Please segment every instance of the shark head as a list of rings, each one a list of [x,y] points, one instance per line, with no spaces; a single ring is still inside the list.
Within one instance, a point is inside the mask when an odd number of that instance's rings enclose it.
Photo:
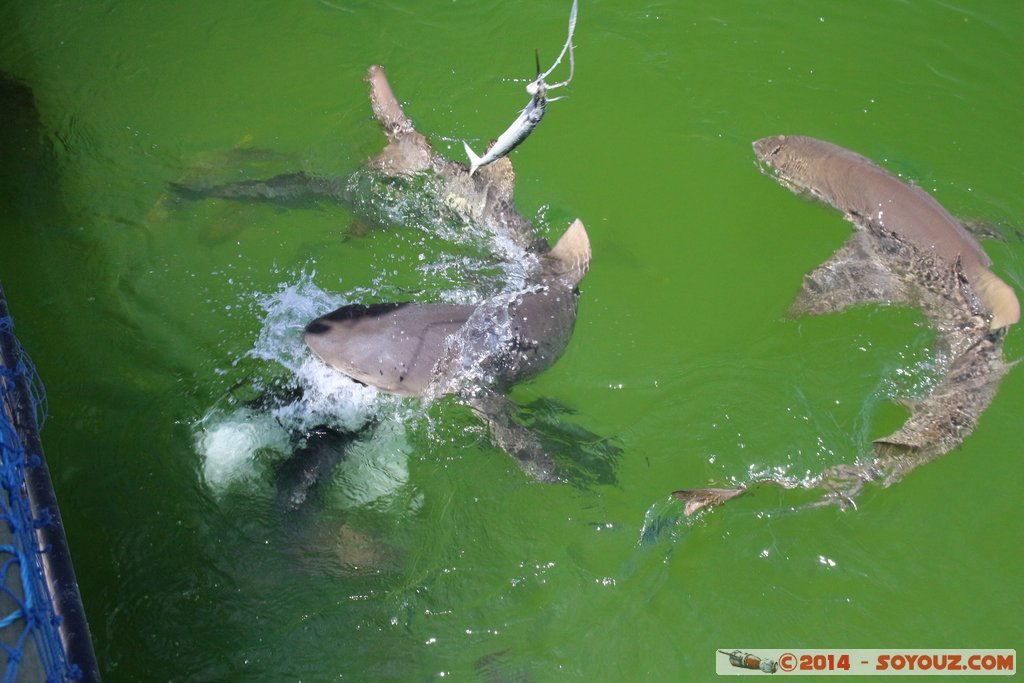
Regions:
[[[779,174],[789,167],[802,165],[802,161],[798,154],[793,153],[792,146],[788,144],[788,136],[778,135],[763,138],[755,141],[753,147],[756,157],[763,170],[773,175]]]
[[[861,158],[853,153],[833,145],[803,136],[776,135],[760,139],[753,143],[753,148],[758,161],[760,170],[799,195],[809,195],[835,205],[828,197],[842,188],[842,179],[833,179],[831,173],[836,166],[832,164],[833,156],[840,155]]]
[[[385,303],[345,306],[308,323],[304,337],[309,348],[328,365],[358,381],[387,392],[407,396],[425,396],[434,384],[446,394],[447,387],[459,386],[462,378],[448,376],[463,374],[465,367],[487,366],[504,385],[529,377],[551,365],[562,353],[571,334],[576,314],[575,296],[565,290],[575,288],[586,273],[591,259],[590,243],[582,221],[575,220],[552,249],[541,257],[542,291],[500,296],[474,304],[422,303]]]

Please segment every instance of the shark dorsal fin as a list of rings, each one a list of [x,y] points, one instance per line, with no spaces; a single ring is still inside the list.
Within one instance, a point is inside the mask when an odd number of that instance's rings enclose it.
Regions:
[[[591,248],[589,238],[583,223],[577,218],[569,227],[551,250],[543,257],[547,272],[564,278],[574,286],[580,282],[588,270],[591,258]]]

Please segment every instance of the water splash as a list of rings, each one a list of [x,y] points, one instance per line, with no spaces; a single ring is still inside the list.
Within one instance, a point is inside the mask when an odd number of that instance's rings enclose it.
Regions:
[[[278,424],[268,415],[262,415],[244,408],[225,415],[210,413],[201,420],[196,438],[198,451],[203,455],[203,476],[207,484],[215,490],[223,490],[233,482],[253,479],[258,477],[257,454],[263,451],[282,454],[289,448],[289,436],[286,430]]]
[[[472,317],[463,336],[452,340],[452,353],[427,401],[468,386],[490,385],[502,353],[515,338],[507,308],[510,301],[536,288],[530,281],[538,266],[537,258],[498,225],[480,219],[478,207],[463,205],[447,194],[439,180],[427,174],[413,178],[388,179],[385,183],[370,170],[352,174],[347,187],[356,203],[355,211],[379,226],[403,226],[394,232],[414,256],[387,254],[375,266],[377,273],[367,290],[351,290],[345,295],[329,294],[314,283],[315,273],[303,271],[271,293],[255,295],[256,308],[263,311],[263,323],[255,345],[234,364],[236,368],[246,360],[256,361],[258,374],[272,374],[273,380],[245,380],[259,397],[245,404],[233,398],[211,408],[196,425],[196,446],[203,459],[204,478],[213,489],[222,490],[235,481],[251,479],[261,473],[260,459],[281,460],[302,442],[302,435],[324,427],[343,432],[355,432],[384,416],[396,417],[400,400],[360,384],[325,365],[307,350],[302,333],[307,322],[348,303],[364,303],[383,297],[403,300],[401,287],[395,288],[396,261],[418,274],[415,298],[421,300],[460,303],[486,302]],[[386,464],[387,480],[403,481],[404,455],[401,464]]]
[[[264,313],[263,324],[254,346],[245,356],[284,373],[277,382],[252,387],[260,394],[256,399],[242,403],[230,396],[214,405],[196,424],[196,446],[203,460],[204,481],[215,491],[222,491],[235,482],[250,481],[261,476],[264,470],[263,461],[272,462],[288,456],[295,446],[296,436],[324,427],[344,432],[355,432],[397,405],[397,400],[358,383],[331,368],[309,353],[302,339],[304,324],[324,312],[347,302],[327,293],[313,283],[314,274],[302,272],[295,282],[282,284],[277,291],[256,299]]]
[[[307,323],[327,311],[347,303],[342,297],[328,294],[314,283],[315,271],[299,273],[296,283],[282,283],[276,292],[256,296],[256,304],[263,311],[264,321],[257,340],[253,348],[246,355],[254,359],[276,363],[293,373],[297,373],[309,355],[302,338],[302,333]]]

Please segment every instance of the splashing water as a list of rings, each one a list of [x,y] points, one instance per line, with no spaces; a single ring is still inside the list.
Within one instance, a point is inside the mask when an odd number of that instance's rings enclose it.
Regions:
[[[301,273],[295,283],[281,285],[277,291],[258,301],[265,312],[263,326],[253,348],[245,355],[263,363],[280,366],[288,375],[282,386],[290,399],[264,395],[250,405],[215,405],[197,423],[196,446],[203,459],[203,473],[206,483],[216,491],[222,491],[237,481],[253,480],[261,475],[263,460],[278,460],[288,456],[294,448],[294,435],[306,433],[315,428],[327,427],[344,432],[358,431],[384,412],[395,407],[398,400],[359,383],[332,369],[308,352],[302,338],[302,331],[309,320],[346,302],[328,294],[314,284],[312,273]],[[400,480],[402,463],[390,463],[389,467]]]
[[[256,456],[258,452],[265,450],[274,453],[285,453],[289,446],[289,436],[286,430],[274,421],[272,417],[243,408],[226,415],[209,413],[199,423],[200,430],[197,436],[197,448],[204,458],[203,473],[205,481],[215,490],[223,490],[234,481],[250,479],[257,476]]]
[[[453,196],[436,176],[424,174],[411,178],[381,178],[378,172],[363,169],[354,173],[348,178],[348,189],[355,203],[354,210],[374,226],[392,226],[407,244],[419,250],[418,262],[409,264],[423,276],[427,298],[456,303],[474,302],[494,293],[520,288],[537,265],[536,256],[517,243],[505,227],[479,215],[479,210],[467,205],[464,198]],[[379,296],[391,287],[388,271],[395,263],[391,253],[379,265],[381,276],[373,282]],[[546,225],[545,208],[536,217],[537,225]]]
[[[293,373],[297,373],[309,355],[302,338],[302,333],[307,323],[323,313],[346,303],[339,297],[330,295],[314,284],[315,272],[301,272],[294,284],[281,284],[276,292],[257,298],[257,303],[264,312],[264,322],[254,348],[245,355],[254,359],[276,363]]]

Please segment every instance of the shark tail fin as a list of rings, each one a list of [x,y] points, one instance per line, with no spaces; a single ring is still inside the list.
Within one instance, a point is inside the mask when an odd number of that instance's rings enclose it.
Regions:
[[[471,177],[481,165],[482,159],[472,151],[468,143],[464,141],[464,147],[470,161],[470,170],[469,174]]]
[[[395,96],[382,67],[378,65],[372,65],[368,71],[366,79],[371,84],[371,104],[375,116],[381,124],[389,141],[393,143],[405,136],[415,131],[414,125],[405,112]]]
[[[690,517],[700,510],[706,508],[710,508],[721,504],[744,493],[747,489],[741,487],[732,489],[709,488],[699,489],[681,490],[673,492],[671,496],[684,502],[684,516]]]
[[[1020,304],[1013,289],[992,272],[986,269],[970,279],[970,283],[983,303],[992,313],[991,329],[995,330],[1020,322]]]
[[[375,117],[381,125],[389,144],[377,156],[370,160],[369,165],[377,168],[390,176],[413,174],[428,169],[434,152],[425,137],[416,130],[412,121],[406,114],[395,96],[383,68],[378,65],[373,65],[368,70],[367,79],[371,87],[370,96],[372,109]]]
[[[564,276],[574,285],[578,284],[586,273],[589,267],[592,253],[589,238],[583,223],[577,218],[566,231],[551,250],[544,257],[550,262],[557,273]]]

